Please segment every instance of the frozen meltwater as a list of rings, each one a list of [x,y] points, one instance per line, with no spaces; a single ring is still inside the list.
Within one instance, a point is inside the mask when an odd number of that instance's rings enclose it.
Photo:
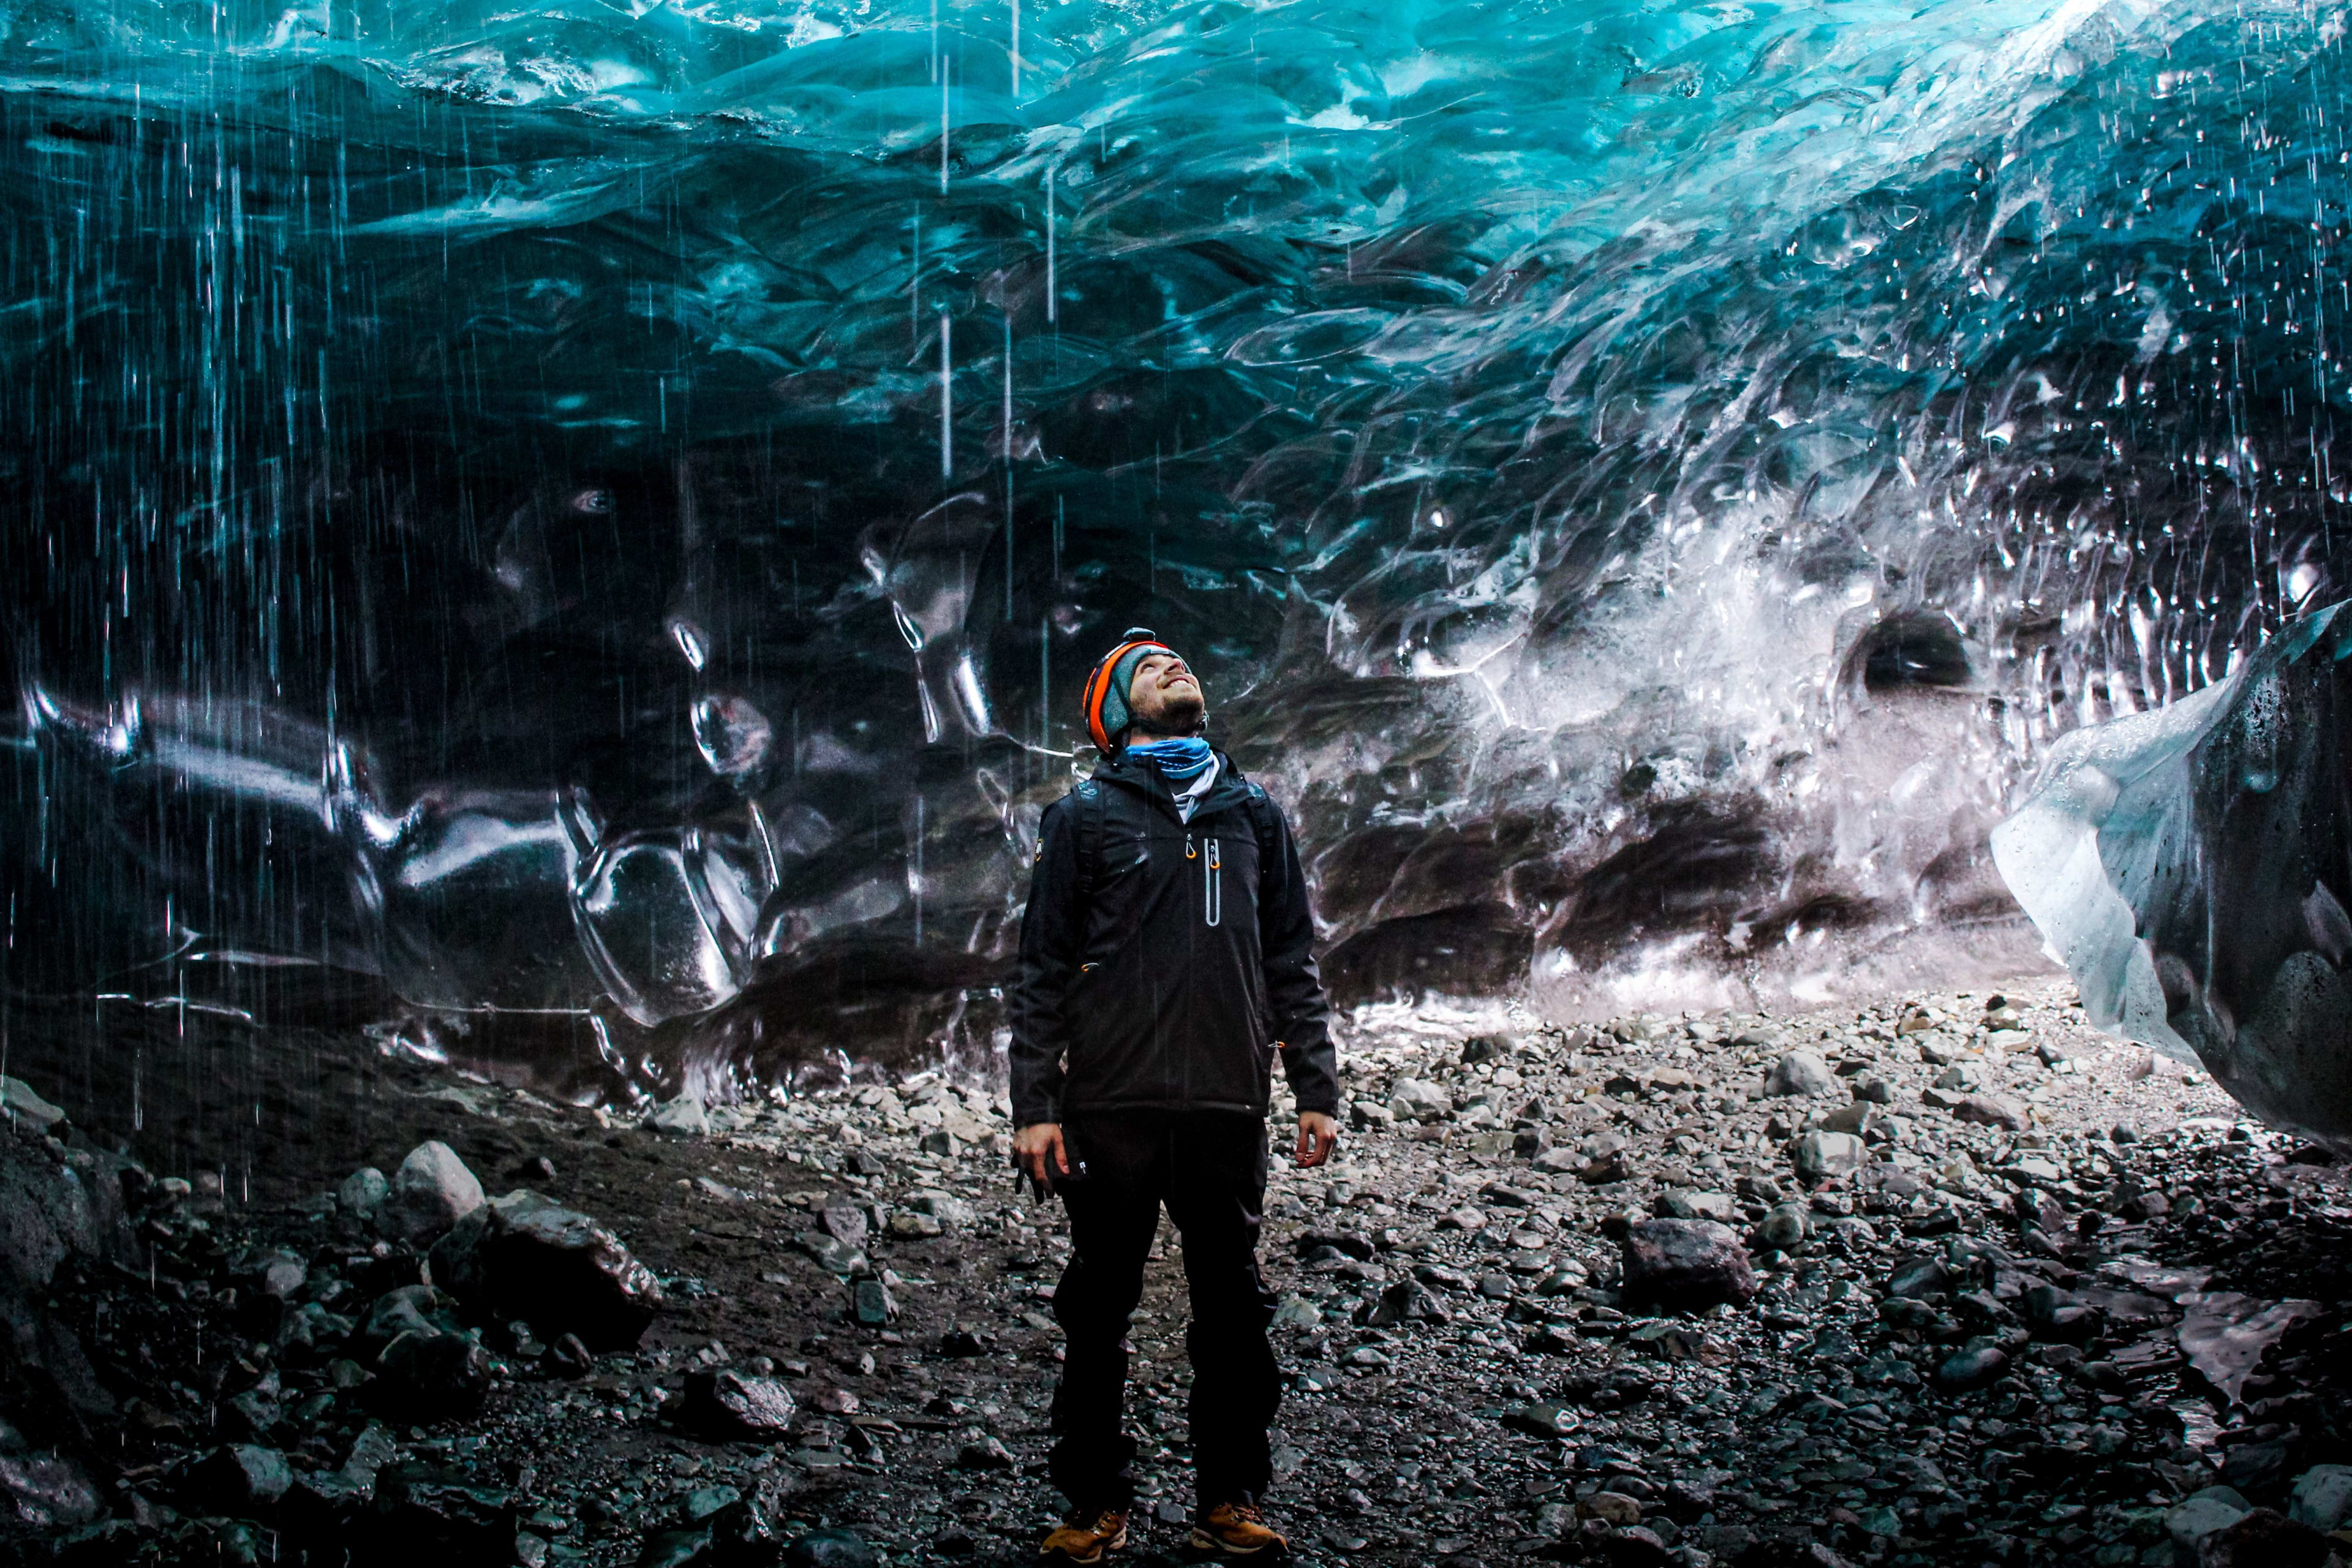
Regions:
[[[2294,623],[2223,680],[2166,709],[2072,732],[2053,747],[2022,808],[1993,831],[1991,845],[2005,879],[2074,976],[2091,1021],[2208,1068],[2223,1087],[2263,1119],[2352,1151],[2352,754],[2345,745],[2352,700],[2352,616],[2338,604]]]

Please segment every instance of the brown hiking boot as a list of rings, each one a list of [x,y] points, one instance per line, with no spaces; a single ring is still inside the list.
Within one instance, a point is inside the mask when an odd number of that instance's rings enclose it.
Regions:
[[[1239,1556],[1254,1555],[1271,1549],[1278,1553],[1287,1550],[1286,1540],[1265,1524],[1259,1508],[1249,1501],[1222,1503],[1200,1514],[1192,1531],[1189,1544],[1194,1550]]]
[[[1127,1511],[1123,1510],[1073,1510],[1040,1546],[1041,1556],[1077,1564],[1101,1563],[1108,1552],[1123,1549],[1127,1543]]]

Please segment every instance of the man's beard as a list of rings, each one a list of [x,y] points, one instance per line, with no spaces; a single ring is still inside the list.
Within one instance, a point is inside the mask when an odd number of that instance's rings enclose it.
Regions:
[[[1198,688],[1179,688],[1160,692],[1154,710],[1149,715],[1139,713],[1135,721],[1138,728],[1160,735],[1181,738],[1198,734],[1205,724],[1205,702]]]

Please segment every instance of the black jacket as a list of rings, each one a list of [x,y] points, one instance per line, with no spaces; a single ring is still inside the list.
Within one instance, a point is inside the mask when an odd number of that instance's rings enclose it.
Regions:
[[[1044,813],[1022,935],[1020,973],[1011,996],[1011,1097],[1015,1127],[1100,1110],[1203,1110],[1266,1113],[1273,1053],[1278,1045],[1300,1111],[1338,1112],[1338,1082],[1303,875],[1294,840],[1277,805],[1219,754],[1219,775],[1186,825],[1168,783],[1154,764],[1117,755]]]

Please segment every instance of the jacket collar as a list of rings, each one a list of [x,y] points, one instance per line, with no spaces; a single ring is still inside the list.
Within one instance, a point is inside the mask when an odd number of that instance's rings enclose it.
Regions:
[[[1171,818],[1181,821],[1172,791],[1160,770],[1148,763],[1129,759],[1123,750],[1099,761],[1092,775],[1093,781],[1119,787],[1148,800]],[[1196,806],[1193,820],[1196,824],[1206,814],[1234,805],[1246,798],[1243,776],[1225,752],[1212,749],[1217,763],[1216,779]]]

